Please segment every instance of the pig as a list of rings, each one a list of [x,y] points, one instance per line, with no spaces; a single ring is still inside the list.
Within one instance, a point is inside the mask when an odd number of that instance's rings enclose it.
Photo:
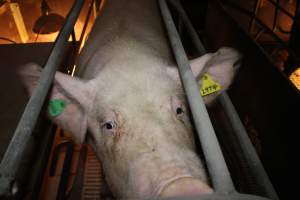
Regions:
[[[172,56],[159,12],[159,8],[156,0],[110,0],[105,3],[103,11],[97,19],[77,63],[77,77],[72,77],[57,71],[49,96],[50,100],[59,99],[67,105],[59,116],[49,116],[55,123],[71,134],[77,143],[82,143],[86,141],[93,147],[101,163],[106,181],[115,198],[124,199],[140,199],[182,196],[194,196],[213,192],[203,164],[196,152],[193,130],[190,119],[188,107],[180,80],[177,68]],[[192,60],[190,64],[196,78],[203,70],[222,86],[221,92],[227,89],[232,81],[236,72],[240,55],[236,50],[227,47]],[[42,69],[33,62],[24,67],[21,73],[23,81],[30,92],[35,88]],[[204,97],[204,101],[209,104],[216,98],[217,94],[213,94]],[[201,85],[201,76],[198,83]]]

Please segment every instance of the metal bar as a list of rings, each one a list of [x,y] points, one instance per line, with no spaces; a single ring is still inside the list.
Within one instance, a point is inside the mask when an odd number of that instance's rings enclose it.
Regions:
[[[76,46],[76,36],[74,28],[73,29],[71,33],[72,43],[74,49],[78,48]]]
[[[254,25],[255,23],[254,18],[251,18],[249,25],[249,31],[251,35],[254,31]],[[261,0],[256,0],[255,7],[252,12],[256,14],[257,13],[259,9],[261,4]]]
[[[272,29],[271,29],[274,33],[276,30],[275,31],[277,24],[278,10],[279,10],[277,5],[276,7],[275,5],[275,10],[273,22]],[[278,5],[279,4],[279,0],[276,0],[276,4]]]
[[[253,36],[254,40],[256,41],[261,37],[259,36],[263,36],[261,35],[265,33],[265,29],[263,28],[254,35],[256,36]]]
[[[66,195],[67,196],[66,192],[70,175],[71,175],[71,167],[72,163],[71,162],[73,154],[73,150],[74,144],[70,141],[69,141],[65,143],[66,148],[64,160],[63,164],[63,168],[60,176],[60,180],[56,197],[56,200],[63,200],[67,199]]]
[[[87,28],[90,17],[94,7],[96,1],[94,0],[92,0],[88,11],[87,15],[85,19],[84,25],[80,36],[79,43],[79,47],[78,52],[79,50],[82,46],[84,38],[85,33]]]
[[[281,8],[283,7],[277,4],[278,0],[276,0],[276,2],[272,0],[267,0],[282,12],[292,19],[295,20],[296,20],[293,14],[292,14],[283,8]]]
[[[179,72],[183,86],[184,87],[191,110],[195,125],[200,141],[213,185],[215,191],[225,193],[236,192],[223,156],[215,134],[204,103],[199,93],[199,89],[194,76],[193,75],[189,65],[189,62],[185,54],[184,50],[177,32],[169,10],[165,1],[166,0],[159,0],[159,3],[162,15],[167,31],[174,55],[178,65]]]
[[[42,147],[40,151],[39,161],[37,163],[35,168],[38,173],[34,176],[32,182],[33,182],[32,191],[30,199],[34,200],[38,200],[38,198],[40,194],[44,176],[44,172],[46,169],[48,163],[48,159],[50,155],[51,151],[52,143],[53,145],[55,129],[57,128],[55,125],[51,124],[49,129],[45,132],[45,135],[42,143],[41,146]]]
[[[225,92],[219,96],[219,100],[225,112],[228,117],[231,124],[234,130],[235,135],[239,141],[242,152],[246,159],[247,164],[250,170],[253,174],[256,180],[256,184],[258,184],[260,188],[262,188],[265,194],[270,198],[274,200],[278,200],[279,198],[266,172],[256,152],[241,121],[236,110],[235,109],[229,97]]]
[[[94,0],[92,0],[90,3],[89,9],[85,19],[83,28],[82,29],[78,43],[78,46],[76,46],[73,58],[71,64],[72,68],[71,72],[71,76],[77,75],[76,74],[76,68],[77,68],[75,63],[76,63],[77,56],[79,55],[80,51],[83,47],[85,43],[85,33],[88,26],[88,23],[91,16],[92,11],[96,1]]]
[[[288,44],[287,44],[280,38],[270,29],[258,18],[251,12],[246,9],[242,8],[232,1],[226,1],[226,5],[230,6],[235,9],[244,14],[254,18],[256,23],[264,29],[266,33],[270,34],[278,43],[288,51],[290,56],[295,60],[297,60],[299,61],[298,57],[292,49],[290,48]]]
[[[26,107],[13,136],[5,154],[0,165],[0,196],[7,195],[9,194],[11,189],[10,187],[15,178],[21,158],[23,152],[28,142],[35,125],[49,89],[55,74],[57,68],[59,64],[63,59],[61,55],[64,49],[68,43],[68,39],[73,29],[75,23],[77,19],[84,2],[84,0],[77,0],[74,4],[71,10],[68,15],[65,23],[56,40],[53,48],[42,73],[39,82],[30,99]]]
[[[226,92],[225,92],[220,95],[219,100],[234,130],[234,132],[239,142],[244,155],[246,159],[248,165],[253,174],[256,179],[256,183],[262,188],[267,196],[273,199],[279,199],[275,190],[254,148],[242,123],[239,117],[237,112],[232,103]],[[198,35],[193,35],[189,34],[193,44],[199,54],[202,55],[206,52]],[[191,24],[187,22],[189,21],[188,17],[182,18],[184,26],[187,30],[192,29],[188,33],[196,32]],[[183,8],[179,5],[178,1],[170,1],[173,5],[177,4],[175,7],[180,14],[181,12],[181,16],[187,16]],[[202,45],[197,45],[200,43]]]
[[[168,0],[168,3],[174,8],[175,8],[178,13],[183,21],[184,21],[184,26],[188,27],[190,27],[186,29],[186,30],[194,44],[195,44],[201,53],[204,54],[206,50],[201,42],[198,38],[199,38],[197,33],[187,15],[178,2],[179,1],[172,1]]]
[[[182,17],[178,17],[177,22],[177,28],[179,36],[181,37],[183,33],[183,26],[182,22],[183,24]]]
[[[4,37],[0,37],[0,40],[2,40],[10,42],[14,44],[17,44],[17,42],[8,38]]]

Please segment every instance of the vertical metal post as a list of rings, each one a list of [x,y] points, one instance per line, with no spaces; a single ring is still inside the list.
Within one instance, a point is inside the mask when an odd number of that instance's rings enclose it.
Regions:
[[[275,200],[279,198],[265,170],[253,146],[243,125],[238,115],[238,114],[226,92],[225,92],[220,95],[219,100],[234,130],[234,132],[240,144],[242,152],[245,157],[251,172],[259,185],[263,190],[267,196]],[[178,1],[179,0],[170,0],[169,3],[175,8],[176,12],[180,13],[181,18],[182,16],[183,23],[192,42],[194,46],[200,55],[206,54],[206,51],[193,26],[192,25],[185,12]]]
[[[14,134],[8,147],[3,157],[2,161],[0,165],[0,197],[6,195],[11,194],[11,186],[15,179],[16,173],[18,169],[24,149],[25,149],[35,125],[42,107],[58,66],[63,59],[61,55],[68,43],[68,39],[72,31],[79,14],[85,0],[77,0],[74,4],[66,19],[66,21],[57,38],[55,42],[54,46],[43,70],[39,81],[28,103],[18,124]]]
[[[214,189],[215,191],[227,194],[235,191],[235,189],[223,156],[215,134],[204,103],[199,93],[199,89],[194,76],[189,65],[189,62],[186,56],[178,34],[165,0],[159,0],[159,3],[163,19],[165,23],[174,55],[178,65],[179,72],[183,86],[185,90],[188,102],[191,109],[192,114],[196,130],[198,134],[208,168]]]
[[[199,37],[195,29],[194,29],[192,24],[185,12],[181,7],[178,1],[176,0],[168,0],[168,2],[174,9],[175,7],[176,12],[179,14],[179,18],[183,21],[183,24],[186,28],[185,32],[186,31],[193,43],[197,48],[197,49],[201,54],[202,55],[206,53],[206,51],[202,43],[199,39]]]
[[[252,173],[256,181],[259,186],[268,197],[274,200],[278,200],[279,198],[260,160],[256,152],[240,119],[228,95],[225,93],[220,95],[219,100],[234,130],[235,135],[239,141],[242,153],[245,157],[251,173]]]

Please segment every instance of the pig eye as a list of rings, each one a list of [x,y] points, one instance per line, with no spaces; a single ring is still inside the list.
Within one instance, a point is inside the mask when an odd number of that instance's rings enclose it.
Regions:
[[[106,122],[102,124],[101,125],[102,130],[107,131],[112,131],[112,133],[115,129],[116,131],[117,125],[115,121],[109,121],[107,122]]]
[[[177,107],[176,110],[176,114],[179,115],[185,112],[183,110],[181,107]]]
[[[181,119],[183,115],[185,112],[184,106],[180,100],[176,97],[172,97],[171,100],[171,106],[174,113],[175,115],[176,113],[176,117],[179,117]]]

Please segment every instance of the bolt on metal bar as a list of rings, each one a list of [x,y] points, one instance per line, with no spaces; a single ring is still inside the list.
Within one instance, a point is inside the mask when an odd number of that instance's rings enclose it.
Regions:
[[[54,46],[43,70],[39,81],[36,88],[33,93],[24,111],[9,145],[0,165],[0,196],[8,194],[10,189],[11,183],[13,182],[20,163],[22,154],[28,142],[35,125],[49,89],[53,80],[56,71],[58,66],[63,59],[62,54],[68,43],[68,39],[72,31],[79,14],[85,0],[77,0],[74,4],[66,19],[65,23],[58,36],[55,42]]]
[[[234,130],[234,132],[240,144],[242,152],[246,159],[247,163],[255,178],[257,183],[262,188],[266,195],[272,199],[277,200],[279,198],[265,170],[253,146],[243,125],[238,115],[238,114],[226,92],[225,92],[220,95],[219,100]],[[206,51],[202,43],[190,21],[180,3],[176,0],[175,1],[169,0],[168,2],[173,6],[180,15],[182,17],[183,23],[192,42],[197,51],[202,56]]]
[[[184,87],[191,110],[195,125],[200,141],[204,154],[213,186],[215,191],[223,193],[229,193],[236,192],[223,156],[215,134],[208,114],[202,98],[199,93],[199,89],[194,76],[190,68],[188,60],[186,56],[182,45],[175,26],[165,0],[159,0],[159,4],[161,12],[167,31],[174,55],[178,65],[179,72],[183,86]]]

